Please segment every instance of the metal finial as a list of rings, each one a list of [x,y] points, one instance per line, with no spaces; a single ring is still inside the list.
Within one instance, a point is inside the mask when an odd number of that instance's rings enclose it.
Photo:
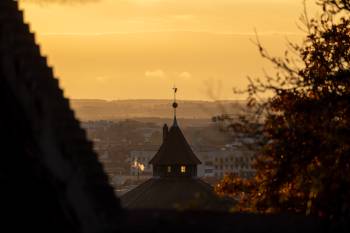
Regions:
[[[176,101],[176,97],[177,89],[174,85],[173,89],[174,93],[174,98],[173,107],[175,110],[178,106],[177,102]]]
[[[176,97],[177,89],[175,85],[174,85],[173,89],[174,93],[174,101],[172,105],[172,106],[174,110],[174,124],[172,125],[177,126],[176,113],[176,108],[178,107],[178,103],[176,101]]]

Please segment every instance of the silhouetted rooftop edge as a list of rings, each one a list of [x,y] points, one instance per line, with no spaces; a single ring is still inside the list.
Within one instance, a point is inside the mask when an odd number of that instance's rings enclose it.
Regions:
[[[163,165],[174,164],[181,165],[185,164],[196,165],[201,164],[201,161],[197,158],[184,136],[180,128],[177,123],[175,118],[173,126],[170,129],[165,140],[160,147],[158,151],[149,163],[155,165],[153,164]]]
[[[35,42],[34,34],[30,32],[28,25],[23,22],[23,14],[18,8],[18,2],[11,0],[0,0],[0,92],[3,111],[0,115],[2,136],[0,141],[2,150],[2,165],[1,169],[2,191],[1,205],[3,212],[7,215],[4,222],[12,227],[14,232],[16,228],[24,226],[36,228],[36,232],[110,232],[116,230],[117,220],[121,212],[119,201],[115,196],[101,165],[98,161],[91,142],[87,140],[85,131],[81,127],[69,105],[69,101],[63,96],[63,91],[59,88],[58,81],[54,76],[52,68],[47,65],[47,59],[41,55],[39,46]],[[18,222],[10,225],[12,218],[16,216]]]

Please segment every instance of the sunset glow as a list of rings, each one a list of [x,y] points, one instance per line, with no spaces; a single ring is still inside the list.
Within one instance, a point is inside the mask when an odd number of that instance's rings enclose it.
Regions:
[[[181,99],[228,99],[243,98],[232,93],[232,87],[245,87],[247,75],[255,77],[263,74],[263,69],[272,72],[271,65],[263,60],[251,40],[255,38],[255,28],[264,44],[274,55],[283,54],[286,44],[286,39],[299,42],[304,34],[297,26],[303,7],[302,1],[286,0],[269,0],[265,1],[251,0],[220,0],[216,1],[202,0],[181,1],[169,0],[103,0],[72,4],[44,3],[36,4],[29,0],[21,2],[21,7],[25,12],[25,18],[35,32],[44,54],[48,56],[49,63],[53,66],[67,97],[73,98],[116,99],[170,99],[169,90],[175,83],[182,90]],[[313,15],[318,9],[309,1],[306,6]]]

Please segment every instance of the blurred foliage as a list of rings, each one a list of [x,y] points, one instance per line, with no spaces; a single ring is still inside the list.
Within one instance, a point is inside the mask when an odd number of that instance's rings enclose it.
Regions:
[[[257,37],[256,43],[262,56],[272,62],[276,67],[276,74],[272,76],[267,74],[263,80],[249,78],[250,83],[245,91],[249,94],[248,106],[263,117],[261,135],[263,135],[262,145],[256,157],[255,166],[257,174],[253,180],[245,180],[233,175],[226,176],[216,187],[217,194],[230,196],[239,200],[239,204],[234,209],[238,211],[269,212],[293,212],[317,216],[328,219],[337,219],[343,216],[349,216],[350,204],[350,28],[350,0],[322,0],[318,1],[324,12],[317,18],[309,18],[306,11],[301,18],[307,36],[302,45],[290,44],[283,58],[270,56]],[[258,96],[264,93],[272,93],[270,98],[263,100]]]

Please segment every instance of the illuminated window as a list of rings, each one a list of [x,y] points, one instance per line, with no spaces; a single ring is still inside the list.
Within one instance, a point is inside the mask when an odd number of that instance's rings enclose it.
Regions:
[[[186,173],[186,166],[181,166],[181,173]]]
[[[171,171],[171,166],[168,166],[167,168],[167,172],[170,173]]]

